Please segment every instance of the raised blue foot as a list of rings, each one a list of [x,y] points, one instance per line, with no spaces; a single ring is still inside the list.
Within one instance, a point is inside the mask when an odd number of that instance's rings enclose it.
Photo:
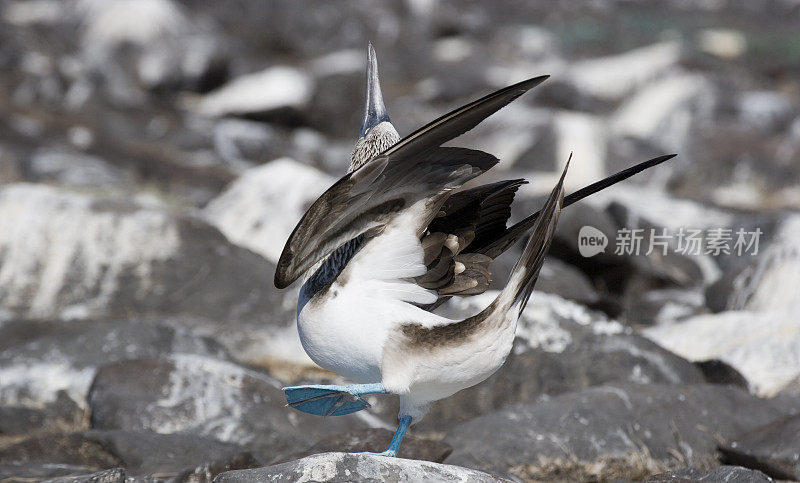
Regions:
[[[311,414],[323,416],[334,416],[350,414],[371,406],[362,396],[369,394],[383,394],[388,393],[381,384],[359,384],[357,385],[310,385],[289,387],[283,388],[288,405],[300,411]]]
[[[387,449],[380,453],[363,452],[358,454],[364,454],[381,456],[396,457],[402,441],[410,425],[412,420],[411,416],[401,416],[399,422],[398,427]]]

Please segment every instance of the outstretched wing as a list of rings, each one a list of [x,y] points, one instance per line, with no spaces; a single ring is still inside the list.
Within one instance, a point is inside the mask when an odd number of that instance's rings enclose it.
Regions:
[[[416,220],[422,230],[436,213],[450,192],[495,165],[498,159],[483,152],[460,148],[441,148],[441,144],[473,128],[487,117],[545,80],[548,76],[541,76],[505,88],[455,110],[416,131],[358,169],[342,178],[330,188],[310,207],[288,239],[277,265],[274,285],[284,289],[318,261],[349,240],[368,230],[386,225],[399,213],[426,199],[426,207]]]
[[[421,286],[436,291],[440,297],[435,303],[426,307],[431,310],[445,301],[451,296],[463,296],[479,294],[487,290],[492,279],[489,264],[516,242],[533,227],[540,214],[536,212],[513,226],[506,228],[514,193],[524,180],[511,180],[462,191],[451,196],[442,207],[439,214],[429,226],[429,231],[422,240],[425,256],[426,272],[415,279]],[[673,154],[658,157],[635,165],[579,190],[564,198],[564,208],[588,196],[674,157]]]

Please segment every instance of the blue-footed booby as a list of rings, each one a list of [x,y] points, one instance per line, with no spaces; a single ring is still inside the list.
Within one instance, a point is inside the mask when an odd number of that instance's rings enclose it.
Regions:
[[[400,400],[399,423],[391,443],[381,455],[394,457],[409,426],[421,420],[434,402],[483,381],[500,368],[512,348],[517,320],[527,303],[552,240],[561,208],[674,156],[662,156],[625,170],[565,197],[563,184],[567,166],[540,211],[510,227],[506,226],[515,192],[526,181],[517,179],[462,189],[462,185],[491,169],[499,159],[479,150],[442,146],[547,79],[545,75],[514,84],[461,107],[441,117],[401,139],[388,116],[380,89],[375,51],[369,45],[366,103],[358,140],[351,159],[350,170],[313,203],[289,237],[276,267],[275,286],[283,289],[305,274],[297,305],[297,325],[303,348],[315,363],[356,383],[349,385],[309,385],[284,388],[288,404],[299,411],[326,416],[349,414],[369,407],[363,396],[371,394],[397,394]],[[494,301],[477,315],[456,321],[436,314],[432,310],[449,297],[474,295],[486,291],[491,281],[489,263],[528,232],[530,237],[506,284]]]

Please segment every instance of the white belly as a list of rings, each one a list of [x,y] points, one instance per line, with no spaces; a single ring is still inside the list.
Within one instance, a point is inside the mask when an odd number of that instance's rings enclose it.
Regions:
[[[357,383],[376,383],[381,381],[381,364],[382,350],[388,331],[385,321],[381,320],[380,313],[371,313],[368,307],[360,310],[346,303],[345,297],[340,295],[334,298],[320,297],[311,300],[298,315],[297,322],[300,339],[304,349],[314,362],[325,369],[338,374]]]

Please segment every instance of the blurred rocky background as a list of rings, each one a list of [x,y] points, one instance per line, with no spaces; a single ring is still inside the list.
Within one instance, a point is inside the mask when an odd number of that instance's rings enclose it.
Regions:
[[[393,480],[642,480],[762,481],[800,478],[800,4],[795,0],[456,2],[431,0],[315,2],[236,0],[5,0],[0,3],[0,480],[125,481],[211,481],[232,481],[383,478]],[[402,135],[449,110],[512,82],[547,73],[549,81],[458,141],[501,157],[494,178],[526,177],[513,211],[516,220],[535,210],[571,151],[570,191],[657,154],[679,153],[676,159],[567,209],[507,364],[489,380],[442,402],[412,431],[399,456],[423,461],[387,460],[327,451],[383,450],[395,425],[396,402],[375,398],[372,411],[323,420],[284,408],[282,385],[337,379],[314,366],[300,348],[293,321],[298,287],[278,292],[273,286],[274,264],[288,234],[313,199],[345,171],[361,119],[367,41],[376,45],[387,109]],[[618,229],[686,229],[761,230],[757,254],[614,254]],[[609,237],[607,251],[589,259],[579,254],[578,231],[589,224]],[[457,315],[476,312],[491,300],[491,293],[444,307]],[[495,279],[502,283],[520,247],[496,262]]]

